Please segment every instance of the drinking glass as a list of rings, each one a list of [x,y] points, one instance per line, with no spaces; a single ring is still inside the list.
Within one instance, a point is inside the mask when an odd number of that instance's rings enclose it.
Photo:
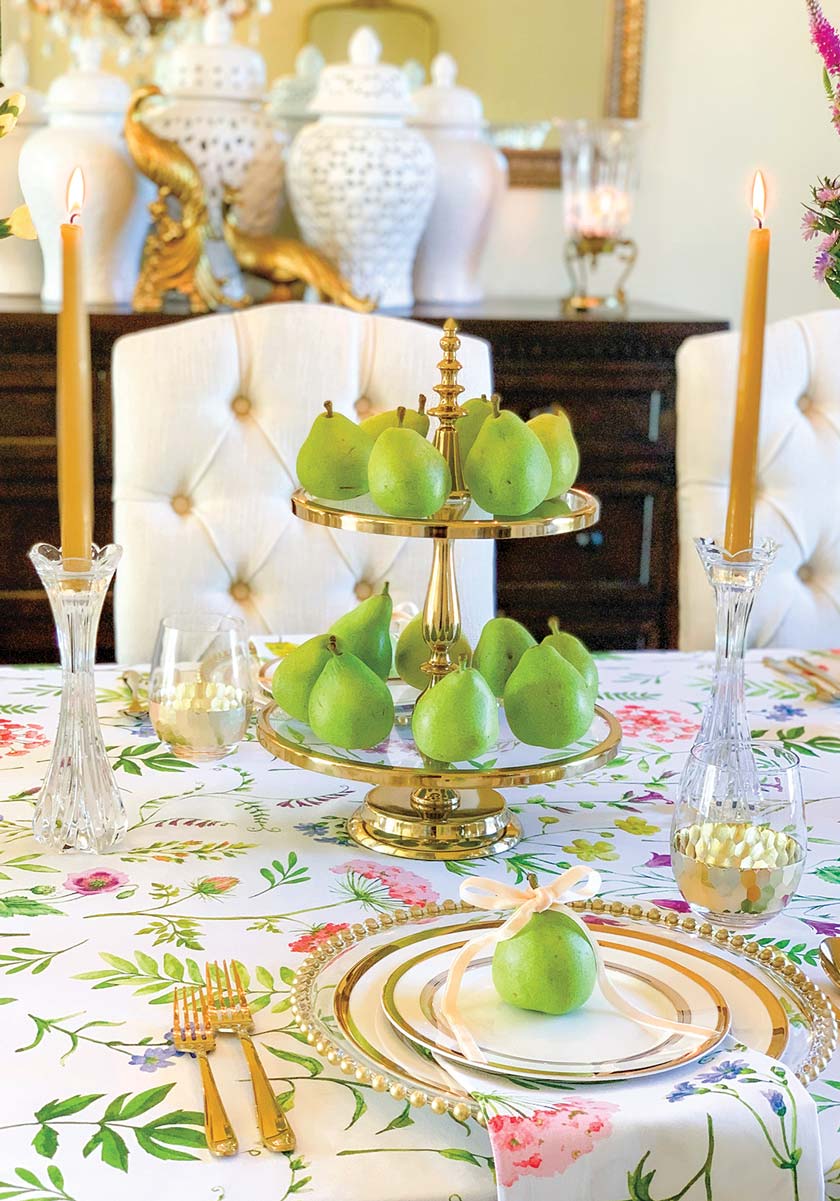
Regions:
[[[671,831],[671,864],[680,892],[696,913],[711,922],[737,929],[754,928],[781,912],[793,897],[803,872],[807,838],[798,755],[778,743],[721,739],[694,745],[683,773]],[[746,796],[743,781],[757,782],[757,793]]]
[[[149,688],[149,715],[157,736],[169,745],[173,754],[190,761],[212,761],[230,754],[245,734],[250,714],[252,694],[250,655],[246,628],[243,620],[235,616],[201,613],[177,613],[163,619],[160,625],[151,668]]]

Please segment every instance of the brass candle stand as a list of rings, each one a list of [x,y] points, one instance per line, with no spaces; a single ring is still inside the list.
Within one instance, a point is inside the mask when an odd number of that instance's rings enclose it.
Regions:
[[[363,847],[402,857],[435,860],[481,857],[512,848],[521,836],[521,828],[497,788],[541,784],[585,774],[609,762],[617,753],[622,732],[616,719],[599,705],[591,731],[577,744],[554,753],[518,742],[500,712],[500,742],[488,759],[461,766],[431,762],[420,754],[411,740],[409,722],[398,722],[387,743],[367,751],[344,751],[318,742],[310,729],[271,704],[264,709],[258,721],[258,739],[273,754],[304,769],[376,785],[348,821],[349,834]],[[453,668],[450,650],[460,634],[460,612],[453,543],[462,539],[505,539],[557,535],[589,528],[600,519],[599,500],[580,489],[572,489],[555,511],[496,520],[473,503],[464,481],[455,423],[461,416],[457,324],[451,317],[444,325],[440,383],[434,387],[440,402],[428,412],[439,420],[433,442],[450,466],[452,490],[445,506],[429,520],[394,518],[379,511],[368,496],[343,504],[319,500],[300,489],[292,496],[292,510],[299,519],[330,528],[383,535],[433,539],[433,558],[423,612],[423,632],[430,658],[423,667],[432,688]]]
[[[634,240],[609,236],[582,235],[568,239],[565,249],[565,259],[573,290],[571,295],[564,300],[564,312],[581,314],[613,312],[619,314],[626,309],[627,303],[625,284],[637,258],[637,246]],[[606,255],[614,255],[620,265],[620,272],[612,292],[608,294],[593,294],[590,273]]]

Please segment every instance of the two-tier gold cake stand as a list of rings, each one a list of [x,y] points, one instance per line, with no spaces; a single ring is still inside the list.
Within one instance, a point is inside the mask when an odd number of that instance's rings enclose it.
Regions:
[[[263,746],[279,758],[309,770],[375,785],[348,821],[349,835],[363,847],[406,858],[444,860],[485,856],[515,846],[522,830],[497,788],[541,784],[585,774],[609,762],[618,751],[622,730],[614,717],[598,705],[592,727],[580,742],[559,751],[530,746],[515,739],[500,711],[500,737],[497,746],[479,760],[461,764],[441,764],[423,758],[412,741],[408,714],[397,722],[387,742],[368,751],[346,751],[318,741],[308,726],[287,716],[276,704],[269,704],[258,719],[258,736]],[[433,442],[449,463],[453,487],[445,507],[428,520],[399,519],[382,514],[367,496],[342,505],[314,498],[299,489],[292,497],[292,510],[299,519],[332,528],[383,535],[433,539],[433,560],[423,612],[423,632],[431,654],[424,668],[430,689],[453,668],[449,651],[460,634],[460,611],[453,551],[456,540],[529,538],[563,534],[591,527],[599,520],[599,500],[580,489],[571,489],[563,503],[541,508],[522,518],[495,518],[473,503],[464,482],[455,424],[461,415],[457,323],[449,318],[442,339],[441,382],[433,388],[440,400],[428,412],[439,420]]]

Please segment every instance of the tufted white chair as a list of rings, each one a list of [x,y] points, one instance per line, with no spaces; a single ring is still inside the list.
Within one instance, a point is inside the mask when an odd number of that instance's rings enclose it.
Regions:
[[[757,475],[756,538],[771,537],[781,546],[775,563],[765,580],[755,606],[749,632],[751,645],[821,647],[840,644],[840,311],[832,309],[782,321],[767,326]],[[713,603],[692,540],[697,536],[722,537],[727,503],[739,349],[738,333],[721,333],[692,338],[684,342],[677,355],[677,465],[679,528],[680,648],[709,648],[714,642]]]
[[[123,663],[149,659],[159,619],[166,613],[190,608],[243,614],[252,633],[296,634],[320,631],[388,579],[395,602],[423,604],[432,544],[422,540],[329,531],[294,518],[290,509],[296,455],[325,399],[332,399],[337,411],[352,417],[403,403],[412,404],[437,381],[440,330],[424,324],[319,305],[281,304],[187,321],[122,337],[113,355],[114,537],[125,548],[115,594],[117,657]],[[473,640],[494,609],[494,559],[492,545],[461,542],[457,554],[464,629]],[[491,391],[490,348],[481,340],[464,337],[459,355],[467,395]]]

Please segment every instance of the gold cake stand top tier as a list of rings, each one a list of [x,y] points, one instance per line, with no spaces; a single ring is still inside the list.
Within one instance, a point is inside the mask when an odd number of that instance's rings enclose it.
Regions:
[[[447,507],[428,519],[394,518],[382,512],[367,495],[348,501],[331,501],[312,497],[302,489],[296,490],[291,499],[292,509],[298,518],[318,525],[364,533],[421,538],[503,540],[565,534],[585,529],[596,524],[600,516],[600,502],[596,497],[579,488],[572,488],[563,499],[569,512],[545,513],[546,505],[522,517],[495,517],[486,513],[467,498],[464,504]]]

